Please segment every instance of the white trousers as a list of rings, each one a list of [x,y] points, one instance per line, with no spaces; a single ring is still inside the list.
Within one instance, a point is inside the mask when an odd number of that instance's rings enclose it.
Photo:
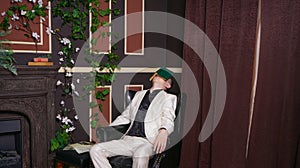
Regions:
[[[125,136],[125,137],[119,140],[114,140],[93,145],[91,149],[90,150],[90,155],[92,160],[95,167],[96,168],[111,168],[111,166],[107,158],[110,157],[118,155],[131,156],[133,159],[133,168],[148,168],[148,165],[150,156],[154,154],[153,147],[153,146],[149,141],[144,138],[131,136]]]

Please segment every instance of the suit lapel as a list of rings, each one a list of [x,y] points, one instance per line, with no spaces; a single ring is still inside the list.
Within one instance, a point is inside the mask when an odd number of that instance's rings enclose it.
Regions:
[[[147,91],[148,90],[143,90],[141,94],[137,97],[137,102],[135,103],[137,103],[133,111],[133,115],[131,116],[133,116],[132,120],[134,120],[137,112],[142,101]]]
[[[159,104],[163,103],[164,97],[166,96],[166,92],[162,90],[162,91],[159,92],[152,101],[150,105],[146,114],[145,121],[146,119],[147,118],[152,115],[156,112],[159,112],[156,110],[158,110],[157,108]]]

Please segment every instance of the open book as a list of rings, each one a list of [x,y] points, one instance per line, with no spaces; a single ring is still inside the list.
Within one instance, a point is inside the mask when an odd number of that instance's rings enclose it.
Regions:
[[[87,152],[89,152],[90,148],[91,148],[92,144],[88,142],[82,142],[78,143],[70,144],[63,149],[64,150],[74,150],[79,154]]]

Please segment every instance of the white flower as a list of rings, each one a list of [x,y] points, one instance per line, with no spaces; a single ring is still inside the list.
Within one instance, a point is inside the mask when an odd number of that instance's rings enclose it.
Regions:
[[[26,15],[27,12],[23,10],[21,10],[21,15],[24,15],[22,16]]]
[[[72,124],[74,123],[67,117],[63,117],[62,119],[62,123],[66,124],[67,126],[69,123]]]
[[[59,113],[56,117],[57,119],[62,120],[61,115]]]
[[[44,17],[40,16],[40,18],[42,22],[46,21]]]
[[[68,117],[63,117],[62,119],[62,123],[67,124],[68,122],[67,123]]]
[[[75,52],[77,52],[81,49],[79,48],[77,48],[76,47]]]
[[[5,16],[6,14],[5,10],[4,12],[1,13],[1,16]]]
[[[75,120],[78,120],[78,115],[76,115],[74,116]]]
[[[13,14],[12,20],[14,21],[19,20],[19,17],[17,15]]]
[[[65,103],[63,100],[59,103],[62,105],[66,104]]]
[[[71,72],[67,72],[65,75],[65,77],[72,77],[72,73]]]
[[[72,58],[70,62],[73,64],[75,64],[74,60]]]
[[[50,10],[50,6],[46,6],[46,9]]]
[[[72,82],[71,84],[71,89],[74,90],[75,90],[75,86]]]
[[[34,12],[35,14],[35,10],[31,10],[33,14]]]
[[[36,3],[36,0],[29,0],[29,2]]]
[[[60,42],[64,44],[65,45],[70,44],[71,43],[69,39],[65,38],[62,38]]]
[[[60,58],[59,61],[62,62],[65,60],[62,58]]]
[[[22,2],[22,0],[13,0],[11,1],[12,3],[17,2]]]
[[[64,52],[60,51],[59,50],[58,55],[62,55],[61,56],[64,54],[62,53]],[[63,60],[62,59],[62,61],[63,61]]]
[[[63,84],[59,79],[56,84],[56,86],[58,86],[62,84]]]
[[[75,81],[78,83],[80,83],[80,79],[79,78]]]
[[[37,41],[40,37],[41,36],[36,33],[37,32],[32,32],[32,37],[34,37]]]
[[[43,5],[43,1],[42,0],[38,0],[39,7],[41,8]]]
[[[69,43],[68,48],[71,48],[71,43]]]
[[[8,29],[8,30],[12,29],[12,25],[10,23]]]
[[[54,31],[50,28],[52,27],[46,27],[46,32],[49,36],[51,33],[54,34]]]
[[[79,97],[80,96],[78,91],[74,91],[74,94]]]
[[[76,128],[73,126],[69,128],[70,133],[71,132],[75,130]]]
[[[73,126],[71,127],[67,129],[66,128],[66,133],[74,131],[76,128]]]

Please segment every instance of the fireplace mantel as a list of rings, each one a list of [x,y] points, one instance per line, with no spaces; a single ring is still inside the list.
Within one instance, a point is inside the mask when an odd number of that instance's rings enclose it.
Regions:
[[[54,103],[55,95],[55,88],[56,76],[58,73],[58,66],[44,67],[17,66],[18,75],[16,77],[6,70],[0,69],[0,114],[2,117],[5,112],[6,117],[11,115],[13,118],[16,115],[24,116],[28,120],[29,124],[28,135],[23,135],[29,137],[30,142],[24,142],[29,146],[24,146],[24,150],[28,149],[24,152],[31,155],[30,161],[23,161],[23,168],[31,167],[34,168],[47,168],[51,167],[52,156],[50,154],[50,139],[54,137],[55,129],[55,107]]]

